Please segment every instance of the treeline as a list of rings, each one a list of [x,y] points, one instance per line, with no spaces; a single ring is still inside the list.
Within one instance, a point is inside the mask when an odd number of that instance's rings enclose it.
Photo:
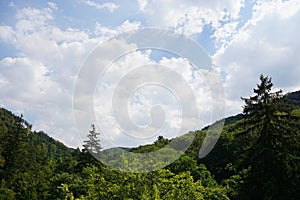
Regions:
[[[11,199],[80,199],[187,199],[228,199],[226,195],[226,189],[218,184],[210,173],[203,164],[198,165],[196,161],[185,154],[175,163],[167,168],[148,173],[128,173],[106,167],[91,156],[84,147],[82,151],[78,149],[69,149],[59,142],[52,139],[42,132],[34,132],[30,131],[30,125],[23,119],[2,108],[0,111],[0,137],[1,141],[0,150],[1,155],[0,160],[0,173],[1,179],[0,196],[0,200]],[[161,147],[167,140],[160,137],[158,141],[151,148]],[[139,150],[143,151],[143,146]]]
[[[130,149],[122,149],[135,153],[143,153],[156,151],[163,148],[161,156],[175,155],[180,145],[193,139],[192,144],[176,161],[162,169],[146,173],[122,172],[122,170],[131,171],[138,169],[142,162],[151,165],[164,166],[165,162],[155,163],[155,157],[150,157],[146,160],[134,160],[113,149],[104,151],[110,151],[109,164],[121,169],[119,170],[107,167],[92,156],[89,151],[96,155],[101,155],[101,142],[97,138],[97,133],[93,125],[88,135],[88,139],[82,150],[68,148],[61,143],[52,139],[42,132],[31,131],[31,125],[20,116],[16,116],[2,107],[0,111],[0,199],[101,199],[226,199],[300,199],[300,112],[299,108],[300,92],[290,94],[283,96],[281,91],[275,92],[270,91],[273,85],[270,78],[262,76],[252,97],[242,99],[245,103],[242,114],[225,119],[225,125],[220,138],[210,154],[201,160],[198,156],[199,150],[206,135],[207,127],[200,131],[192,132],[174,139],[167,139],[160,136],[153,144]],[[177,143],[176,148],[169,147],[169,143]]]

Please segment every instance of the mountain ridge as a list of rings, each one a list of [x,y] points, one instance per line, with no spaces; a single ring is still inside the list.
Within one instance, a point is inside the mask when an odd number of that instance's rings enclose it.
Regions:
[[[31,136],[32,140],[42,140],[47,141],[52,144],[57,143],[60,147],[63,143],[64,146],[73,151],[76,149],[67,146],[62,142],[56,139],[55,139],[46,133],[42,131],[33,131],[37,136],[36,138]],[[287,99],[288,104],[294,105],[296,109],[300,107],[300,89],[296,91],[287,93],[283,96]],[[4,108],[0,108],[0,117],[3,122],[5,116],[9,117],[8,118],[10,123],[17,119],[20,119],[20,116],[18,116],[11,111],[8,110]],[[243,114],[240,113],[238,114],[226,117],[220,120],[224,120],[224,125],[226,125],[234,123],[239,120],[243,119]],[[130,148],[128,147],[117,147],[115,148],[120,148],[127,151],[138,147],[134,147]],[[199,130],[199,131],[203,130],[207,130],[211,125],[208,125]],[[32,126],[25,119],[24,121],[27,125]],[[170,140],[174,139],[175,138],[171,138]],[[142,146],[144,145],[139,145]]]

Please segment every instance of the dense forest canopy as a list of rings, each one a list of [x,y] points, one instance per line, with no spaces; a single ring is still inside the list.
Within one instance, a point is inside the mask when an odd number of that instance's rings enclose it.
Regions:
[[[41,132],[31,131],[31,125],[21,116],[17,116],[4,108],[0,108],[0,199],[91,199],[300,199],[300,91],[283,95],[281,91],[272,92],[272,78],[261,76],[260,82],[254,90],[253,96],[242,98],[244,102],[243,113],[225,119],[225,126],[220,138],[212,151],[205,157],[199,160],[198,153],[207,131],[207,127],[195,132],[191,132],[177,138],[167,139],[161,136],[152,144],[137,147],[123,150],[139,153],[154,151],[164,147],[172,141],[180,143],[190,138],[188,134],[194,134],[195,138],[191,146],[178,160],[162,169],[145,173],[135,173],[121,172],[129,169],[113,169],[96,160],[90,153],[101,154],[101,142],[97,138],[98,132],[92,124],[91,130],[87,131],[88,139],[85,143],[82,150],[69,148]],[[137,166],[129,165],[127,167],[138,167],[140,162],[153,162],[154,157],[141,161],[137,160],[133,161],[124,159],[118,151],[106,150],[111,152],[110,162],[117,166],[120,159],[123,163],[119,166],[124,168],[128,162],[133,162]],[[168,155],[173,149],[166,149],[163,154]],[[163,163],[152,163],[158,165]]]

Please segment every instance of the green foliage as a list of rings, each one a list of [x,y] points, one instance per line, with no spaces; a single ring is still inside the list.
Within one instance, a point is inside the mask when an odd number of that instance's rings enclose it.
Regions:
[[[15,192],[11,189],[8,188],[4,179],[2,179],[0,189],[0,199],[5,200],[13,200],[15,196]]]
[[[296,92],[289,93],[285,95],[286,100],[287,98],[287,103],[288,103],[295,106],[296,108],[300,108],[300,91],[296,91]]]
[[[296,117],[300,117],[300,109],[296,109],[298,110],[293,110],[291,114]]]
[[[31,131],[31,125],[22,118],[4,109],[0,109],[0,199],[55,199],[82,200],[105,199],[109,200],[138,199],[160,200],[165,199],[288,199],[300,199],[300,132],[300,113],[299,108],[300,92],[287,94],[284,99],[280,92],[271,93],[272,83],[270,78],[261,76],[261,82],[254,91],[255,95],[245,99],[244,113],[225,119],[225,126],[219,140],[212,151],[205,158],[199,159],[198,154],[209,127],[202,130],[190,132],[177,138],[167,139],[161,136],[152,144],[131,148],[118,148],[102,150],[95,127],[92,125],[83,149],[72,149],[40,132]],[[124,172],[110,168],[97,161],[93,156],[102,156],[104,150],[106,162],[119,169],[132,172]],[[132,153],[147,153],[147,158],[125,154],[124,151]],[[148,165],[149,173],[132,173],[139,170]],[[192,143],[185,153],[179,152]],[[177,160],[166,167],[170,160]]]
[[[299,171],[297,168],[300,166],[299,157],[299,129],[294,129],[293,123],[299,123],[299,120],[294,119],[291,114],[292,107],[286,104],[280,91],[272,93],[271,89],[273,85],[270,78],[260,75],[261,82],[254,91],[255,95],[248,98],[241,98],[245,101],[244,112],[246,119],[246,126],[244,130],[237,135],[246,138],[252,137],[252,142],[245,148],[245,158],[241,163],[243,167],[249,167],[249,171],[241,190],[241,196],[245,199],[295,199],[300,198],[294,193],[300,188],[294,188],[299,185],[299,179],[294,179],[299,176]]]
[[[60,189],[62,192],[62,198],[60,199],[69,200],[74,200],[74,197],[72,191],[71,193],[67,184],[60,184],[62,185],[57,188]]]

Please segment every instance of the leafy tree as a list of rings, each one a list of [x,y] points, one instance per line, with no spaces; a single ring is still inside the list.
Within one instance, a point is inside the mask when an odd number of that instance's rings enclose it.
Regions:
[[[12,190],[8,188],[7,187],[7,186],[4,179],[2,179],[0,187],[0,199],[5,200],[13,200],[15,196],[15,192]]]
[[[299,166],[299,153],[295,154],[297,148],[299,151],[299,146],[295,146],[297,143],[297,134],[298,130],[292,129],[289,126],[293,120],[291,114],[292,108],[285,103],[281,90],[276,92],[271,92],[273,84],[268,76],[260,75],[261,82],[254,91],[254,95],[247,98],[241,98],[246,102],[243,111],[246,119],[245,130],[237,134],[241,137],[248,138],[250,141],[245,149],[245,158],[242,162],[242,166],[249,169],[247,177],[241,191],[241,195],[243,199],[295,199],[295,192],[299,191],[298,180],[295,180],[295,175],[299,178],[299,171],[295,171]]]
[[[74,196],[72,192],[69,191],[69,188],[67,184],[61,184],[61,186],[57,187],[63,192],[64,196],[62,199],[67,200],[74,200]]]

